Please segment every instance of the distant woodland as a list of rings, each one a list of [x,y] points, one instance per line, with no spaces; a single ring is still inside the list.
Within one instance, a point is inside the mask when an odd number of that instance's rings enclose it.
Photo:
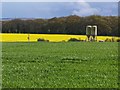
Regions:
[[[83,17],[78,16],[74,15],[70,15],[72,16],[60,17],[59,18],[55,17],[50,19],[40,19],[42,18],[38,19],[28,20],[16,19],[8,21],[2,21],[2,33],[26,33],[43,34],[70,34],[81,35],[85,35],[86,33],[86,26],[89,25],[97,25],[98,27],[98,35],[109,36],[118,36],[118,17],[116,16],[101,16],[95,15]]]

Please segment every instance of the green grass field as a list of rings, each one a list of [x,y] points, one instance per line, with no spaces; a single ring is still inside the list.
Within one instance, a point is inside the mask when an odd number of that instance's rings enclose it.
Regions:
[[[36,43],[3,43],[2,46],[2,59],[3,57],[2,66],[3,69],[2,73],[2,77],[3,83],[2,81],[3,88],[17,88],[15,87],[24,88],[116,88],[119,86],[117,85],[118,79],[118,43],[108,42],[101,43],[99,42],[70,42],[64,43],[66,42],[56,43],[43,42],[40,42]]]

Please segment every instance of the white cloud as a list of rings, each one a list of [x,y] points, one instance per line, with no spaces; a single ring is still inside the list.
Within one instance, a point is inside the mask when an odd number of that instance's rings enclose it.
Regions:
[[[75,10],[73,11],[73,15],[86,16],[93,15],[97,15],[98,14],[98,10],[97,10],[93,8],[91,9],[92,8],[88,9],[88,8],[84,10],[82,9],[83,10],[79,9],[81,10]]]
[[[79,2],[76,2],[74,6],[75,6],[75,8],[72,13],[73,15],[86,16],[95,14],[99,14],[99,10],[95,8],[92,8],[88,3],[83,0],[82,1],[81,3],[81,0],[77,1]]]

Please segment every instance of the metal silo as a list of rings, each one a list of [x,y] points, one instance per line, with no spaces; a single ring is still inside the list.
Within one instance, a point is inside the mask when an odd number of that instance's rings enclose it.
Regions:
[[[91,36],[92,36],[94,41],[97,40],[97,36],[96,38],[97,34],[97,26],[95,25],[93,26],[92,27],[91,32]]]
[[[90,25],[89,24],[86,28],[86,33],[88,41],[90,41],[91,32],[92,26]]]

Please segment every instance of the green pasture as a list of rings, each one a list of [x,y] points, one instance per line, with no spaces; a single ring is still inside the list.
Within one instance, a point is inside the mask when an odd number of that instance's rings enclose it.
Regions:
[[[57,43],[51,42],[40,42],[34,43],[30,42],[32,43],[2,43],[2,70],[3,68],[2,75],[2,87],[5,88],[117,88],[118,86],[118,43],[116,42],[63,42]]]

